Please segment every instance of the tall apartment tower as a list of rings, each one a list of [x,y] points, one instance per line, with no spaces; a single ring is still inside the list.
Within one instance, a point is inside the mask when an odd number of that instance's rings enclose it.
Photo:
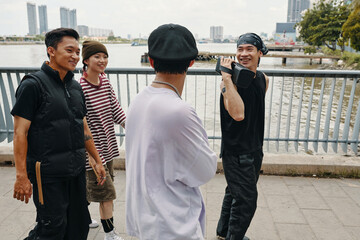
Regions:
[[[223,26],[211,26],[210,29],[210,39],[215,40],[222,40],[223,38]]]
[[[36,5],[33,3],[27,2],[27,11],[28,19],[29,35],[36,35],[37,31],[37,26],[36,9]]]
[[[310,8],[310,0],[288,0],[288,7],[287,22],[297,22],[301,21],[301,12],[305,10]]]
[[[40,33],[40,34],[44,34],[44,33],[48,32],[48,25],[47,10],[47,6],[45,5],[42,5],[38,6],[39,17]]]
[[[60,7],[60,19],[61,27],[68,28],[70,27],[70,20],[69,9],[64,7]]]
[[[69,27],[75,29],[77,29],[77,20],[76,9],[72,9],[74,10],[70,10],[69,15]]]

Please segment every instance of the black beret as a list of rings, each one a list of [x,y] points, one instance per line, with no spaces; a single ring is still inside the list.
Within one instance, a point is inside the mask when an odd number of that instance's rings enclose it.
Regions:
[[[151,33],[148,40],[148,44],[149,56],[154,59],[162,60],[171,61],[192,60],[196,58],[198,54],[198,50],[196,46],[196,42],[191,32],[186,28],[180,25],[174,24],[166,24],[160,26]]]
[[[265,55],[268,53],[268,50],[266,46],[262,40],[257,34],[253,33],[247,33],[240,36],[237,42],[237,47],[240,45],[245,44],[249,44],[253,45]]]

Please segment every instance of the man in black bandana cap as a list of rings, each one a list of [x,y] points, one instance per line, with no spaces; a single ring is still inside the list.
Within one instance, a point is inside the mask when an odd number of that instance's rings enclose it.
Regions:
[[[262,162],[263,154],[262,150],[264,131],[265,101],[265,95],[268,85],[268,77],[263,73],[257,70],[261,56],[265,55],[268,51],[265,45],[259,36],[253,33],[248,33],[240,36],[237,42],[237,50],[236,55],[238,62],[255,73],[254,78],[251,83],[247,88],[236,87],[232,82],[230,74],[222,71],[222,76],[223,80],[220,87],[222,92],[220,102],[222,138],[221,154],[225,176],[227,183],[219,222],[217,228],[217,235],[219,239],[234,240],[239,240],[248,239],[245,234],[254,215],[257,205],[257,190],[256,186]],[[231,65],[235,60],[222,58],[221,62],[221,66],[231,69]]]

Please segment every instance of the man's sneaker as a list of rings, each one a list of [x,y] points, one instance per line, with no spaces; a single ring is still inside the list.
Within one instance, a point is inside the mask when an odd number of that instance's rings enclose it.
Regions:
[[[99,227],[99,224],[96,220],[92,219],[91,218],[92,222],[89,224],[89,228],[95,228]]]
[[[104,240],[124,240],[124,239],[117,235],[113,229],[111,232],[105,233],[105,235]]]

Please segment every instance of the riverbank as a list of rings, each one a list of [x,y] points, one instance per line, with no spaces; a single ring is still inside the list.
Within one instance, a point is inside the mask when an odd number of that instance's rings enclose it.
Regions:
[[[0,45],[43,45],[45,44],[44,41],[40,41],[32,42],[34,41],[28,42],[23,41],[25,42],[12,41],[8,41],[10,42],[0,42]]]
[[[43,41],[33,41],[29,42],[23,41],[10,41],[8,42],[0,42],[0,45],[43,45],[46,43]],[[106,41],[108,42],[103,42],[101,43],[108,44],[131,44],[131,42],[112,41]],[[81,43],[86,40],[82,40],[84,41],[80,41],[80,43]]]
[[[327,55],[335,56],[339,57],[340,60],[333,64],[334,65],[329,65],[327,69],[340,70],[360,70],[360,53],[350,52],[346,51],[342,52],[338,50],[333,51],[327,48],[323,47],[322,52]]]

